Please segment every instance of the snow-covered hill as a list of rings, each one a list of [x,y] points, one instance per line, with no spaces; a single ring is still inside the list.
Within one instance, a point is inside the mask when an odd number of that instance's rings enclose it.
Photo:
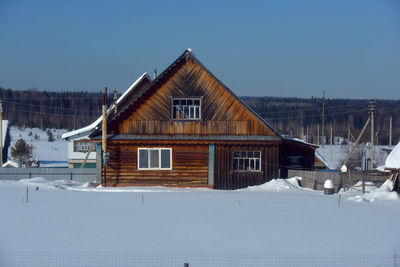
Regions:
[[[22,128],[14,126],[10,127],[11,142],[10,147],[8,152],[8,156],[11,160],[11,149],[20,138],[23,138],[29,145],[33,145],[33,160],[39,160],[42,167],[67,167],[68,153],[67,146],[68,142],[61,139],[61,134],[68,131],[64,129],[56,130],[58,129],[49,129],[52,131],[55,141],[51,142],[48,141],[48,136],[46,132],[38,128]]]

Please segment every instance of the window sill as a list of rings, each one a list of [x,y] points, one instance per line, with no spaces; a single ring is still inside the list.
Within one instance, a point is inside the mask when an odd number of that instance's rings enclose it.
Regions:
[[[162,171],[169,171],[173,169],[171,168],[138,168],[138,171],[155,171],[153,170]]]
[[[234,170],[231,172],[236,173],[263,173],[263,171],[259,170]]]

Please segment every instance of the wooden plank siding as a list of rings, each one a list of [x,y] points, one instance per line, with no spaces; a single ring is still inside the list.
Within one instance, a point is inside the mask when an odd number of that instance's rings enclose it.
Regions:
[[[263,135],[276,136],[277,134],[254,114],[247,109],[211,75],[199,64],[191,58],[181,66],[171,73],[167,80],[158,87],[153,90],[148,90],[147,94],[142,96],[142,100],[131,106],[119,119],[112,122],[108,128],[110,134],[199,134],[203,135],[216,134],[257,135]],[[171,102],[173,97],[201,97],[201,120],[193,121],[171,120]]]
[[[243,143],[242,145],[222,144],[215,145],[215,182],[214,189],[234,189],[243,188],[264,183],[274,178],[279,178],[279,164],[277,158],[279,158],[279,149],[277,144],[252,145]],[[233,151],[261,151],[261,171],[233,171]]]
[[[108,144],[108,150],[110,154],[109,163],[107,167],[107,175],[106,182],[107,186],[120,186],[143,185],[207,185],[208,181],[208,145],[178,145],[164,144],[160,145],[138,144],[114,141]],[[143,148],[155,148],[157,147],[172,148],[172,170],[138,170],[137,161],[138,147]]]

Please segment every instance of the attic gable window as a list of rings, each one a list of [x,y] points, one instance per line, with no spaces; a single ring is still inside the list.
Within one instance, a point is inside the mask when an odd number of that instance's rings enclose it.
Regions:
[[[172,98],[172,119],[177,120],[200,120],[201,118],[201,98],[197,97],[198,98]]]

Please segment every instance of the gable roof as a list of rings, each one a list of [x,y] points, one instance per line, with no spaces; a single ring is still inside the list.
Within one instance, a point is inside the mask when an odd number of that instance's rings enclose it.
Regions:
[[[226,86],[207,69],[193,54],[192,49],[188,48],[168,67],[157,77],[149,84],[141,89],[136,91],[122,108],[118,110],[116,114],[113,114],[108,123],[110,123],[114,121],[128,110],[130,110],[130,107],[139,101],[141,97],[158,86],[163,83],[166,77],[177,67],[191,59],[198,64],[226,91],[247,110],[254,115],[256,119],[264,125],[271,129],[274,134],[279,138],[281,138],[281,135],[258,114],[252,109],[242,100],[237,96]],[[89,136],[93,137],[100,133],[100,127]]]
[[[314,149],[318,148],[319,146],[305,141],[297,138],[293,138],[287,137],[282,136],[283,140],[285,141],[299,144],[311,147]]]
[[[102,116],[100,116],[100,117],[90,124],[89,125],[79,129],[73,131],[67,132],[62,135],[62,139],[68,140],[72,137],[85,134],[88,135],[96,129],[102,121]],[[140,84],[146,81],[150,83],[151,79],[147,73],[145,72],[117,99],[117,106],[125,103],[129,95],[135,91],[135,89],[138,89]],[[112,113],[113,108],[114,110],[114,104],[113,102],[107,110],[107,117],[109,117]]]

